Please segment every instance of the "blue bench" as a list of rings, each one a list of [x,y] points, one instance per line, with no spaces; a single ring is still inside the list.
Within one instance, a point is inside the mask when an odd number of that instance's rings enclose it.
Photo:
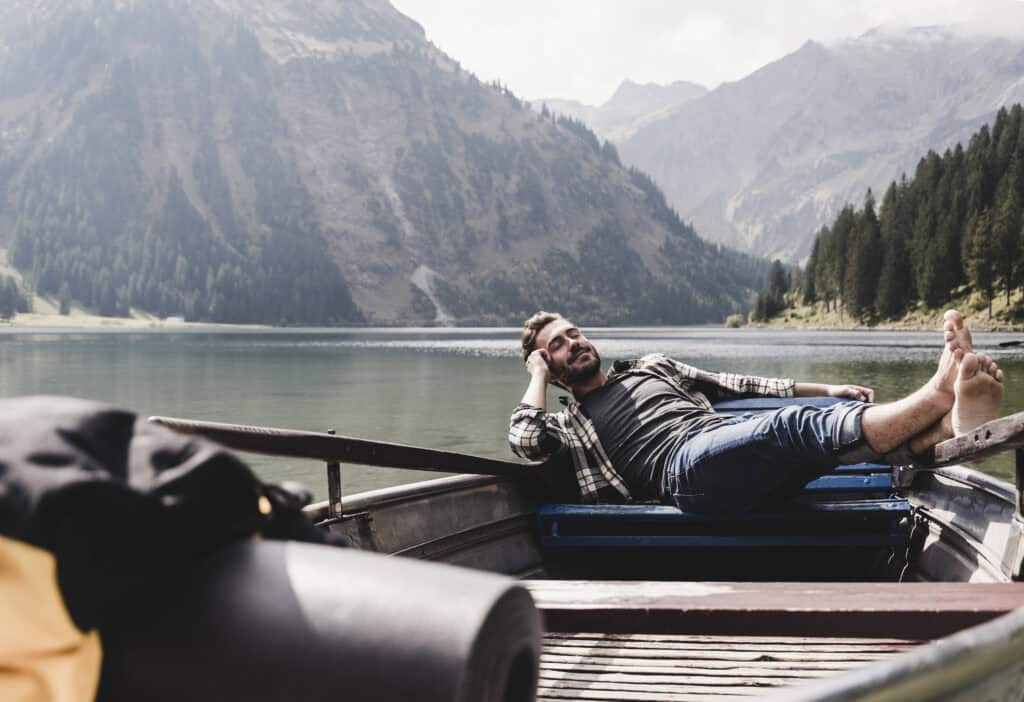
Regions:
[[[538,510],[540,536],[546,559],[554,561],[563,553],[586,554],[592,560],[604,552],[611,554],[668,549],[680,552],[691,550],[787,550],[801,549],[806,553],[818,549],[834,558],[837,551],[856,549],[875,552],[880,558],[907,547],[913,510],[907,501],[894,495],[891,467],[877,464],[843,466],[834,473],[811,481],[793,501],[754,513],[738,515],[708,515],[683,512],[676,507],[655,504],[603,505],[548,504]],[[764,412],[787,404],[812,404],[824,407],[836,401],[828,398],[789,400],[762,398],[719,403],[716,410],[732,413]]]

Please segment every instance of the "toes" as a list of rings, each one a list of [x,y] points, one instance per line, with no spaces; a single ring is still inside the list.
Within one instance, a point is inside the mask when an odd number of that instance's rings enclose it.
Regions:
[[[997,369],[993,375],[993,376],[997,381],[1001,383],[1003,380],[1003,371]]]
[[[951,350],[956,348],[958,344],[956,338],[956,334],[952,329],[946,328],[944,331],[944,341],[951,349]]]
[[[980,363],[977,355],[970,353],[965,354],[961,352],[961,360],[958,374],[960,379],[964,380],[972,378],[977,374],[980,368]]]
[[[963,326],[963,319],[961,314],[956,309],[950,309],[945,312],[943,316],[944,320],[952,324],[954,328],[958,329]]]

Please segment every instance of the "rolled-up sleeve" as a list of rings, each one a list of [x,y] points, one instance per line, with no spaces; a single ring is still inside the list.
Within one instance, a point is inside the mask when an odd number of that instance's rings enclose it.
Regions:
[[[795,396],[795,380],[786,378],[771,378],[725,373],[711,374],[717,376],[716,384],[726,395],[731,393],[740,396],[754,396],[788,398]]]
[[[756,376],[706,371],[675,360],[666,359],[671,363],[678,377],[696,382],[700,390],[706,394],[714,401],[739,397],[749,397],[753,396],[786,398],[795,396],[795,380],[787,378],[772,378]]]
[[[548,413],[544,410],[521,402],[511,414],[509,433],[509,443],[512,450],[518,457],[531,461],[544,460],[558,451],[563,444],[556,428],[552,426]]]

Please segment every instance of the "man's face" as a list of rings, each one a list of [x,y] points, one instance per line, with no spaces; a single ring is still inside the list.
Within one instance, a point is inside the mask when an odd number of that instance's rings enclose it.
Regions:
[[[548,356],[548,364],[552,379],[568,387],[592,377],[600,371],[601,363],[599,354],[578,328],[570,320],[556,319],[541,329],[536,338],[536,348],[545,350]]]

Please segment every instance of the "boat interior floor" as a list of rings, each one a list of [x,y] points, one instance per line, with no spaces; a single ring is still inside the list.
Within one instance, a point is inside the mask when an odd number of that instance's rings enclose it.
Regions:
[[[538,695],[540,699],[615,700],[689,700],[766,694],[767,688],[789,686],[858,668],[1000,616],[1024,604],[1024,583],[799,583],[527,580],[526,584],[544,618],[545,634]]]
[[[537,695],[539,700],[641,700],[678,701],[722,699],[763,695],[772,688],[795,685],[845,672],[909,650],[920,643],[916,640],[900,638],[816,637],[755,635],[747,636],[672,634],[627,634],[550,632],[544,636]]]

